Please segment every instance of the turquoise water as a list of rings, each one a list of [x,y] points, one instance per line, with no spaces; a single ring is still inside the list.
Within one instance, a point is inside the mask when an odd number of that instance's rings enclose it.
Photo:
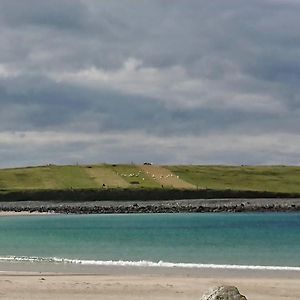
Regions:
[[[121,215],[64,215],[13,217],[0,217],[0,257],[17,256],[25,260],[29,257],[49,258],[54,257],[94,261],[131,261],[135,262],[143,260],[154,262],[160,261],[178,263],[268,266],[289,266],[300,267],[300,214],[295,214],[275,213],[277,214],[153,214]]]

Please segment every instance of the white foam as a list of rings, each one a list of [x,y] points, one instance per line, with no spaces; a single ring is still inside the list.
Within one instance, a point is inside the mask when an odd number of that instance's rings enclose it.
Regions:
[[[282,266],[273,266],[251,265],[239,265],[217,264],[207,264],[185,263],[177,263],[160,261],[156,262],[142,260],[140,261],[124,261],[120,260],[116,261],[111,260],[107,261],[97,260],[86,260],[74,259],[51,257],[38,257],[16,256],[4,256],[0,258],[0,262],[33,262],[31,263],[40,262],[58,263],[69,264],[94,265],[97,266],[113,266],[136,267],[152,267],[175,268],[193,268],[216,269],[243,270],[259,270],[282,271],[300,271],[300,267]]]

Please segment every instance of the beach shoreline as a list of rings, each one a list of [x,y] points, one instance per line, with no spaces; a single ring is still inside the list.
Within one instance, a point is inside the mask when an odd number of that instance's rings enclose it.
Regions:
[[[26,211],[0,211],[0,217],[8,217],[25,216],[43,216],[52,215],[55,213],[47,212],[40,212],[36,211],[32,212]]]
[[[225,214],[219,215],[208,214],[203,216],[182,214],[183,215],[129,216],[72,216],[68,217],[64,215],[50,217],[46,216],[36,218],[42,214],[29,213],[25,214],[24,219],[17,217],[13,220],[12,215],[23,215],[19,213],[10,213],[1,219],[3,226],[3,235],[9,239],[16,234],[17,240],[23,241],[22,237],[32,238],[30,243],[18,243],[18,248],[23,249],[19,257],[14,242],[4,253],[14,253],[15,255],[0,257],[0,299],[17,300],[42,299],[49,300],[55,298],[65,300],[87,299],[92,300],[96,299],[113,300],[121,299],[130,300],[144,299],[148,300],[199,299],[210,287],[218,285],[234,285],[250,300],[295,300],[300,298],[300,270],[298,256],[292,256],[299,251],[285,252],[291,259],[282,261],[271,251],[267,252],[268,256],[255,260],[239,259],[242,252],[230,253],[232,260],[220,260],[229,264],[225,265],[188,263],[169,263],[173,262],[189,262],[198,261],[184,256],[185,248],[179,248],[180,257],[172,256],[172,250],[151,260],[151,254],[144,260],[138,255],[128,256],[120,260],[110,261],[114,256],[121,259],[126,247],[117,246],[122,252],[108,258],[104,255],[88,256],[88,243],[79,242],[85,246],[76,253],[52,250],[48,248],[56,241],[60,248],[62,243],[72,232],[78,234],[79,227],[84,230],[79,236],[83,237],[94,228],[113,228],[115,233],[125,224],[125,231],[143,228],[155,228],[160,231],[167,226],[169,231],[171,223],[178,242],[179,236],[177,222],[181,219],[185,227],[197,220],[197,232],[202,228],[206,233],[213,223],[216,229],[220,230],[223,218],[236,220],[235,226],[227,228],[227,233],[230,228],[240,228],[240,225],[250,221],[246,228],[251,228],[251,224],[261,222],[259,228],[263,228],[265,223],[274,220],[274,215],[250,214],[243,216]],[[282,226],[282,221],[288,219],[291,224],[298,224],[298,214],[279,214],[279,219],[273,224]],[[67,229],[60,239],[49,242],[49,237],[58,235],[67,224]],[[111,249],[95,245],[96,253],[103,251],[104,254]],[[205,249],[196,245],[195,250],[197,255]],[[202,258],[202,262],[221,261]],[[100,233],[97,229],[94,235],[89,238],[87,242]],[[190,239],[182,244],[188,245],[195,239]],[[218,252],[222,253],[223,246],[221,242]],[[232,241],[235,246],[238,241],[235,237]],[[284,241],[281,234],[276,240]],[[151,220],[150,227],[144,218]],[[120,231],[120,237],[124,237],[124,232]],[[46,246],[37,249],[41,243]],[[188,224],[187,219],[195,221]],[[145,233],[143,236],[154,238]],[[127,221],[119,224],[118,220]],[[288,240],[288,245],[295,245]],[[197,236],[204,238],[203,233]],[[276,263],[283,266],[277,268]],[[112,235],[108,235],[110,242]],[[9,230],[14,228],[10,235]],[[265,240],[259,239],[256,243]],[[273,259],[268,259],[269,254]],[[30,220],[27,216],[33,216]],[[235,263],[241,265],[229,265]],[[37,233],[39,238],[35,239]]]
[[[242,265],[226,265],[208,264],[188,266],[188,264],[172,264],[144,262],[108,261],[102,261],[72,262],[66,259],[62,260],[58,259],[54,260],[42,259],[35,258],[31,259],[24,259],[24,257],[18,257],[6,260],[1,257],[0,264],[0,274],[19,273],[38,273],[51,274],[80,275],[95,275],[134,276],[160,276],[177,277],[212,278],[219,276],[226,278],[236,277],[239,278],[270,278],[300,279],[300,267],[294,267],[257,266]]]
[[[34,272],[0,272],[0,299],[14,300],[21,299],[53,299],[54,295],[59,299],[65,300],[74,299],[108,299],[112,300],[123,299],[127,300],[136,299],[157,299],[161,300],[182,299],[190,300],[194,299],[198,299],[211,287],[221,285],[233,285],[239,288],[242,294],[246,295],[247,299],[256,300],[295,300],[300,298],[300,277],[295,278],[259,276],[258,277],[252,276],[241,277],[233,274],[230,276],[224,276],[224,274],[216,273],[212,276],[201,276],[166,274],[162,273],[158,274],[132,274],[128,273],[123,268],[122,273],[108,274],[104,270],[102,274],[76,274],[56,273]]]

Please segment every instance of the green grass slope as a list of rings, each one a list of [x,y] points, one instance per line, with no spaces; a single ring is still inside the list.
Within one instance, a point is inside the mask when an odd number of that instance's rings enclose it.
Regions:
[[[94,188],[98,187],[95,181],[89,176],[88,176],[83,167],[77,166],[49,166],[45,167],[20,168],[16,169],[8,169],[0,170],[0,189],[5,190],[42,189],[49,189]]]
[[[117,189],[142,190],[161,189],[166,188],[167,185],[154,178],[152,172],[147,172],[142,166],[136,165],[118,165],[100,164],[102,165],[76,166],[48,166],[8,169],[4,169],[0,170],[0,191],[4,192],[34,190],[62,190],[109,189],[113,190]],[[159,171],[163,180],[167,180],[164,175],[171,171],[179,179],[183,182],[186,182],[188,187],[192,185],[200,189],[247,191],[272,192],[279,193],[300,194],[300,167],[270,166],[198,166],[192,165],[190,166],[152,166],[151,171]],[[170,185],[168,188],[175,188],[181,190],[179,187]]]
[[[79,189],[91,189],[104,188],[108,189],[121,188],[128,188],[132,189],[139,188],[160,188],[159,184],[153,180],[137,166],[133,165],[110,165],[105,164],[101,165],[77,166],[48,166],[21,168],[9,169],[4,169],[0,170],[0,190],[4,191],[27,190],[43,189],[48,190]]]
[[[300,193],[300,167],[286,166],[202,166],[188,165],[186,166],[168,166],[167,168],[179,176],[180,178],[201,188],[223,190],[227,189],[245,191],[262,191],[282,193]]]

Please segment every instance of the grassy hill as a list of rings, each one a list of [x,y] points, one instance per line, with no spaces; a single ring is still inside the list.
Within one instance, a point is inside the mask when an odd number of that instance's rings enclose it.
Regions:
[[[4,193],[21,191],[48,190],[121,190],[161,190],[165,189],[188,190],[217,190],[248,191],[269,192],[291,194],[300,194],[300,167],[274,166],[200,166],[193,165],[183,166],[159,166],[155,165],[151,166],[137,165],[114,165],[103,164],[99,165],[65,166],[50,165],[46,166],[8,169],[0,169],[0,191]]]
[[[300,193],[300,167],[288,166],[196,166],[169,166],[168,168],[173,172],[180,176],[184,180],[193,184],[201,188],[206,188],[220,190],[224,190],[229,189],[234,190],[263,191],[283,193]]]

